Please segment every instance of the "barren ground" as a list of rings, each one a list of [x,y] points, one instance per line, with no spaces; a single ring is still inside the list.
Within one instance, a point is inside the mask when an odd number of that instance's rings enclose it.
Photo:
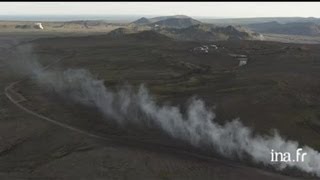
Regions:
[[[319,66],[319,45],[301,45],[264,42],[216,42],[225,49],[206,54],[193,55],[189,49],[202,44],[198,42],[154,41],[150,39],[127,37],[123,39],[111,39],[105,36],[71,37],[43,39],[32,41],[35,53],[42,64],[49,64],[56,59],[75,53],[71,57],[54,65],[52,69],[81,68],[89,69],[113,89],[127,81],[135,86],[144,82],[160,102],[168,102],[174,104],[184,103],[189,97],[195,94],[204,99],[211,106],[217,105],[218,122],[222,122],[238,117],[247,125],[254,128],[260,133],[267,133],[273,128],[279,129],[282,135],[319,149],[318,134],[315,117],[319,117]],[[57,125],[26,112],[15,105],[5,96],[4,89],[13,82],[24,78],[13,73],[5,65],[7,49],[13,45],[37,38],[31,35],[18,37],[6,36],[1,37],[0,87],[4,91],[0,92],[0,178],[6,179],[206,179],[296,179],[291,176],[297,176],[301,179],[301,173],[288,171],[281,175],[271,169],[254,167],[249,163],[228,160],[215,155],[209,156],[184,144],[168,138],[160,132],[146,130],[141,132],[134,129],[120,129],[114,126],[95,109],[75,104],[42,89],[31,81],[20,82],[13,90],[24,98],[19,104],[36,113],[94,135],[104,137],[104,139],[95,138]],[[238,61],[228,55],[228,53],[248,54],[249,64],[239,69]],[[202,158],[187,153],[183,151],[207,156]]]

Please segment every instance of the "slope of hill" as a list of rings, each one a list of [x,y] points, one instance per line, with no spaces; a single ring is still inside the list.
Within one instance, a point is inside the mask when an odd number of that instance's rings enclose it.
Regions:
[[[114,30],[113,30],[108,33],[109,36],[114,37],[119,37],[124,35],[125,34],[129,34],[133,32],[133,31],[127,28],[118,28]]]
[[[170,38],[164,35],[159,33],[152,30],[145,30],[147,31],[143,31],[138,33],[132,33],[127,35],[127,37],[131,38],[135,38],[141,40],[147,40],[158,41],[169,40]]]
[[[151,23],[150,20],[144,17],[143,17],[131,23],[138,25],[142,25]]]
[[[260,34],[256,33],[250,31],[240,27],[230,26],[225,27],[200,24],[202,25],[196,25],[181,29],[165,28],[160,29],[159,32],[175,39],[183,40],[208,41],[233,40],[252,40],[254,39],[261,40],[261,38]]]
[[[320,35],[320,25],[317,24],[312,22],[295,22],[283,24],[277,23],[279,22],[271,21],[273,22],[260,23],[250,24],[246,27],[248,27],[253,30],[262,33],[268,33],[279,34],[298,35],[304,35],[313,36]]]

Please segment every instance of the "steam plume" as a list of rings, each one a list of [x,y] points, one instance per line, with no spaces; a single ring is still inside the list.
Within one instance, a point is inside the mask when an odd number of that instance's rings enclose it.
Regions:
[[[109,89],[104,85],[103,81],[95,78],[86,70],[70,69],[63,71],[42,71],[38,69],[40,65],[33,62],[33,67],[36,67],[32,71],[34,80],[41,85],[52,89],[56,92],[83,104],[96,106],[105,116],[109,117],[119,124],[147,125],[155,127],[163,131],[172,137],[189,143],[197,147],[205,146],[210,147],[215,151],[226,157],[238,157],[240,158],[249,157],[256,163],[261,163],[265,165],[271,165],[280,170],[289,167],[293,167],[320,177],[320,153],[307,146],[302,147],[307,154],[304,162],[271,162],[271,149],[283,152],[289,152],[293,155],[299,147],[299,143],[295,141],[285,140],[276,132],[272,135],[254,135],[251,129],[245,126],[237,119],[221,125],[215,122],[215,115],[213,111],[209,109],[201,99],[191,98],[186,112],[183,114],[179,107],[157,104],[153,97],[142,84],[136,92],[129,87],[126,87],[116,92]]]

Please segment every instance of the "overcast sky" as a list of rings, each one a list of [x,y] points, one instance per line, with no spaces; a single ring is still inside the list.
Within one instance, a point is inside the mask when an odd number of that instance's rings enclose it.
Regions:
[[[236,18],[245,17],[320,17],[320,2],[0,2],[0,14],[3,15],[76,15],[80,14],[91,15],[172,15],[181,14],[196,17],[196,16],[213,17],[238,17]]]

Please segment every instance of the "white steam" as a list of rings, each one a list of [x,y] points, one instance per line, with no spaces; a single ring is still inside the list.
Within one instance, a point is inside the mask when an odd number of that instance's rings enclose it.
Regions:
[[[240,157],[250,156],[254,162],[261,163],[265,165],[272,165],[280,169],[288,167],[295,167],[303,171],[320,176],[320,153],[307,146],[302,147],[307,154],[304,162],[271,162],[271,149],[283,152],[289,152],[294,156],[299,146],[298,142],[285,140],[276,133],[272,136],[265,136],[253,135],[251,129],[243,125],[240,121],[236,120],[228,122],[224,125],[220,125],[214,122],[215,116],[214,112],[207,108],[201,99],[192,98],[185,114],[184,115],[178,107],[171,106],[158,105],[143,84],[136,93],[130,88],[124,88],[117,92],[114,92],[105,87],[103,81],[95,79],[88,71],[70,69],[63,72],[58,72],[46,71],[39,73],[35,76],[37,81],[42,85],[52,88],[59,94],[70,97],[76,101],[86,104],[94,105],[108,117],[115,120],[120,125],[126,123],[140,125],[148,125],[158,127],[165,132],[174,138],[186,141],[197,147],[205,146],[210,147],[214,150],[227,157],[231,157],[235,156]]]
[[[163,131],[172,137],[189,143],[197,147],[203,147],[210,148],[215,151],[226,157],[235,157],[242,158],[249,157],[256,163],[261,163],[265,165],[271,165],[280,170],[289,167],[297,168],[302,171],[316,175],[320,177],[320,153],[307,146],[301,148],[307,153],[304,162],[271,162],[271,149],[283,152],[289,152],[294,156],[299,146],[298,142],[286,140],[276,133],[266,136],[254,135],[251,129],[245,126],[238,120],[234,120],[223,125],[216,123],[214,112],[209,109],[202,100],[196,98],[192,98],[185,113],[183,113],[179,107],[174,106],[160,105],[156,103],[153,97],[143,85],[136,91],[132,90],[129,86],[115,92],[105,87],[103,81],[95,78],[86,70],[78,70],[70,69],[62,72],[56,71],[45,71],[33,70],[34,78],[40,85],[51,88],[56,92],[83,104],[96,106],[105,116],[109,117],[119,124],[142,125],[156,127]],[[40,67],[38,65],[33,67]]]

